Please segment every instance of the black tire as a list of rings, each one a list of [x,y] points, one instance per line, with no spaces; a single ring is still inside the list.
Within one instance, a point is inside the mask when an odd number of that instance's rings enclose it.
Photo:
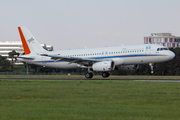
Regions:
[[[107,72],[107,76],[105,77],[109,77],[110,74]]]
[[[90,73],[91,76],[89,77],[92,78],[93,77],[93,73]]]
[[[106,78],[107,74],[106,72],[103,72],[102,75],[103,78]]]
[[[93,77],[93,74],[91,73],[87,73],[86,72],[85,77],[88,79]]]
[[[102,75],[103,78],[105,78],[109,77],[110,74],[107,72],[103,72]]]

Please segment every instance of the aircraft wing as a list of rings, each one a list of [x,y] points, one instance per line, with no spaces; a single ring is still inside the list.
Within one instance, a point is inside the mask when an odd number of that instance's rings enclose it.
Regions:
[[[63,61],[70,62],[70,64],[73,63],[81,64],[86,65],[92,65],[93,63],[102,61],[102,58],[101,60],[99,59],[94,59],[86,58],[72,57],[67,57],[55,55],[45,54],[39,54],[42,56],[52,57],[50,58],[55,60],[55,62],[60,60]]]

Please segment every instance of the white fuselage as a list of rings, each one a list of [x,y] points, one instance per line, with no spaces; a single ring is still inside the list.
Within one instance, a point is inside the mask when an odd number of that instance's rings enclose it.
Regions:
[[[115,64],[115,66],[124,65],[144,64],[151,63],[155,63],[162,62],[170,60],[174,58],[174,53],[166,49],[162,50],[158,50],[158,48],[166,48],[164,47],[159,45],[151,44],[143,44],[141,45],[136,45],[120,46],[110,47],[81,49],[67,50],[57,51],[53,51],[49,52],[49,51],[41,53],[37,53],[35,52],[28,54],[28,56],[32,56],[35,58],[32,60],[18,58],[18,60],[32,64],[55,68],[61,68],[70,69],[75,68],[82,67],[81,65],[76,63],[70,62],[61,61],[60,59],[58,60],[51,59],[51,57],[43,56],[39,55],[41,54],[45,54],[47,53],[53,55],[68,57],[88,58],[89,59],[109,60],[113,60]]]

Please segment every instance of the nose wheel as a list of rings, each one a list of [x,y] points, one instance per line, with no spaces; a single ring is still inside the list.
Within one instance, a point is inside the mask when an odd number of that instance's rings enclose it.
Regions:
[[[154,66],[154,63],[149,63],[150,68],[151,70],[151,74],[155,73],[154,72],[153,70]]]

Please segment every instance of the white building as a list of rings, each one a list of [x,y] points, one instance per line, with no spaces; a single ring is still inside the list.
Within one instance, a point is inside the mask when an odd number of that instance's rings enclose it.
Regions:
[[[172,35],[171,33],[152,33],[151,36],[144,37],[144,44],[158,44],[162,45],[166,47],[174,47],[172,48],[179,47],[180,45],[180,37]]]
[[[12,50],[16,50],[15,51],[21,54],[24,53],[23,46],[22,47],[22,42],[20,41],[0,41],[0,55],[4,56],[8,56],[8,53],[12,51]],[[44,44],[41,44],[42,47],[48,50],[53,51],[53,46]]]

